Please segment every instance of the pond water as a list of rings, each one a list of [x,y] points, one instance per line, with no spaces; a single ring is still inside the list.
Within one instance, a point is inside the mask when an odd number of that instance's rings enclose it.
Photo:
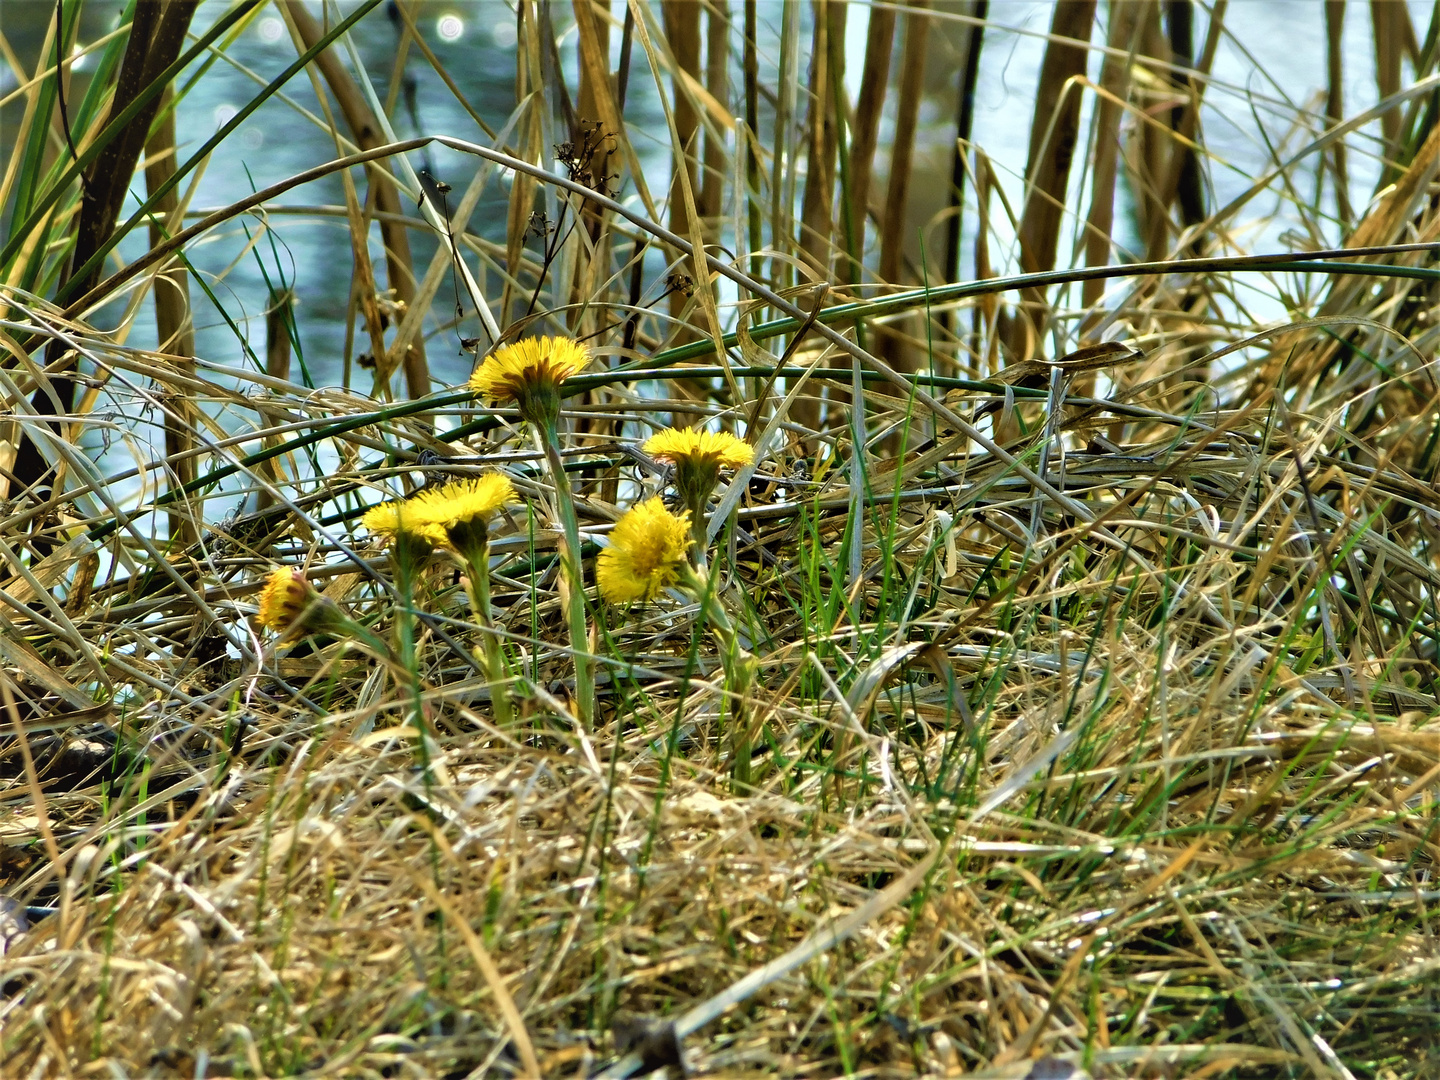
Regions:
[[[213,360],[245,362],[245,346],[263,355],[264,311],[272,283],[292,284],[298,292],[301,360],[315,384],[337,383],[343,367],[351,262],[340,180],[332,176],[276,199],[267,216],[275,228],[257,245],[258,220],[246,218],[208,236],[188,252],[224,314],[193,285],[199,353]],[[1242,2],[1229,4],[1203,120],[1207,144],[1215,156],[1207,171],[1215,206],[1230,200],[1270,166],[1273,149],[1258,135],[1256,118],[1292,151],[1302,141],[1289,128],[1297,111],[1322,109],[1326,34],[1318,2]],[[1011,204],[1018,206],[1028,138],[1029,108],[1051,12],[1047,3],[991,3],[975,119],[975,140],[1000,168]],[[313,86],[301,75],[287,86],[288,99],[266,102],[232,137],[243,152],[212,161],[193,182],[191,216],[212,210],[335,156],[335,143],[320,122]],[[464,94],[493,127],[501,127],[514,107],[515,13],[504,0],[425,0],[413,5],[414,18]],[[296,55],[279,13],[263,7],[177,110],[182,160]],[[943,201],[948,176],[956,81],[953,43],[963,2],[935,5],[927,98],[918,145],[920,177],[917,226]],[[393,119],[396,134],[442,133],[482,143],[489,141],[426,62],[412,48],[405,67],[411,93],[401,94]],[[656,88],[637,46],[626,109],[651,190],[664,192],[670,154]],[[1377,101],[1368,7],[1351,4],[1345,34],[1346,110],[1351,116]],[[385,96],[396,58],[397,22],[382,6],[357,25],[353,41],[379,95]],[[12,47],[31,64],[54,8],[46,3],[6,2],[3,28]],[[1255,223],[1239,236],[1248,249],[1284,248],[1293,218],[1268,194],[1239,219]],[[438,383],[463,380],[472,361],[455,347],[456,332],[428,326],[431,370]],[[1379,171],[1373,152],[1379,128],[1373,124],[1352,138],[1352,199],[1368,199]],[[491,241],[504,239],[506,178],[493,179],[469,227]],[[412,157],[460,189],[474,173],[474,160],[441,148]],[[856,96],[869,8],[853,3],[847,27],[848,83]],[[781,4],[759,3],[760,55],[773,72],[778,52]],[[84,9],[83,41],[93,41],[116,24],[118,4],[89,2]],[[574,86],[575,43],[567,4],[551,7]],[[142,306],[128,333],[130,345],[154,345],[153,316]],[[419,228],[411,233],[417,268],[429,263],[435,238]],[[202,3],[194,25],[205,27],[225,9],[216,2]],[[1412,3],[1412,16],[1422,39],[1428,24],[1428,4]],[[0,81],[0,98],[15,88],[16,75],[7,69]],[[118,305],[95,317],[102,327],[121,317]],[[1196,16],[1196,46],[1204,40],[1207,13]],[[1116,239],[1133,244],[1134,232],[1121,220]],[[7,128],[19,117],[14,103],[0,113]],[[139,236],[123,253],[134,258],[144,247]],[[612,61],[618,61],[620,33],[612,33]],[[479,334],[473,315],[459,332]],[[376,233],[370,254],[383,266]],[[1091,76],[1098,76],[1099,56],[1092,56]],[[367,347],[358,333],[352,353]],[[451,305],[436,302],[443,318]]]

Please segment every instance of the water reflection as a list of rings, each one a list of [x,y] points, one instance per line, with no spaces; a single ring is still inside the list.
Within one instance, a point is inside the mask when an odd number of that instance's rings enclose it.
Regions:
[[[187,252],[202,287],[193,289],[199,353],[240,363],[263,351],[264,311],[272,288],[294,286],[299,298],[299,355],[314,380],[339,382],[365,337],[350,330],[352,267],[343,182],[334,175],[278,196],[267,207],[206,237]],[[1249,102],[1272,118],[1310,106],[1324,76],[1323,27],[1319,18],[1295,18],[1295,5],[1241,4],[1228,7],[1228,34],[1218,51],[1204,119],[1207,142],[1216,156],[1208,171],[1214,201],[1223,204],[1264,170],[1273,148],[1256,137]],[[207,162],[183,188],[191,219],[335,157],[339,149],[309,79],[299,76],[244,123],[223,158]],[[1014,206],[1021,204],[1028,107],[1043,49],[1051,5],[1041,3],[991,4],[973,136],[990,156]],[[469,106],[495,128],[515,109],[515,14],[508,3],[423,0],[407,8]],[[351,37],[380,99],[389,103],[397,137],[438,132],[483,143],[490,140],[412,44],[401,50],[403,23],[393,6],[363,18]],[[271,9],[262,7],[237,39],[186,92],[176,109],[182,160],[292,61],[297,51],[285,24]],[[939,2],[932,8],[930,52],[908,232],[913,262],[921,259],[920,235],[946,203],[957,73],[953,34],[971,4]],[[625,112],[652,191],[663,196],[669,171],[668,135],[641,50],[635,50]],[[1356,113],[1376,100],[1368,21],[1356,8],[1346,27],[1347,111]],[[438,382],[455,383],[466,375],[470,362],[454,342],[480,333],[472,312],[453,328],[433,320],[426,325],[432,372]],[[6,4],[4,33],[31,68],[55,9],[46,3]],[[508,173],[488,188],[468,227],[484,241],[504,241]],[[477,168],[475,160],[436,146],[411,162],[461,189]],[[758,4],[761,82],[773,81],[778,63],[781,4]],[[852,98],[858,94],[868,8],[852,4],[847,29],[847,85]],[[92,42],[115,27],[119,4],[89,3],[81,9],[81,41]],[[574,37],[563,6],[554,6],[559,53],[569,86],[578,84]],[[422,273],[438,246],[435,234],[411,208],[415,272]],[[1379,173],[1361,133],[1352,171],[1357,194]],[[156,344],[149,304],[136,311],[127,343],[141,347]],[[1247,246],[1282,245],[1283,221],[1247,236]],[[612,3],[611,66],[618,65],[624,4]],[[88,57],[74,67],[70,96],[83,95],[92,64]],[[18,99],[0,111],[0,130],[15,124],[24,103]],[[142,231],[121,247],[123,258],[136,258],[146,245]],[[371,230],[369,255],[378,268],[385,264],[377,230]],[[196,26],[217,18],[224,5],[203,3]],[[114,325],[125,309],[117,306],[95,316],[99,325]],[[992,220],[1003,253],[1007,223],[999,213]],[[1427,16],[1425,5],[1411,4],[1420,26]],[[359,198],[365,198],[365,177],[354,173]],[[450,305],[439,303],[436,317],[447,321]],[[876,170],[884,172],[885,131]],[[964,232],[973,237],[976,221],[969,217]]]

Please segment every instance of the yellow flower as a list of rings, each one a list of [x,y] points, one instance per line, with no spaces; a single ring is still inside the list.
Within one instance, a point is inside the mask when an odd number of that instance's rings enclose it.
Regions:
[[[586,368],[591,358],[588,346],[565,337],[542,337],[527,339],[502,347],[486,358],[472,374],[468,382],[469,388],[492,402],[514,402],[524,410],[528,399],[539,393],[554,394],[560,383]]]
[[[382,657],[389,654],[385,644],[367,629],[354,621],[331,600],[323,595],[298,572],[285,565],[271,571],[261,592],[256,620],[261,626],[278,634],[282,640],[305,633],[351,638],[365,645]]]
[[[508,503],[516,502],[517,497],[510,479],[501,473],[493,472],[476,477],[423,490],[404,503],[404,512],[411,520],[448,528],[460,523],[487,520]]]
[[[697,543],[702,566],[706,542],[706,507],[717,484],[722,467],[737,468],[750,464],[754,459],[753,448],[742,440],[728,433],[717,433],[695,429],[678,429],[670,428],[655,434],[644,443],[643,450],[657,459],[674,465],[674,483],[683,505],[687,507],[692,519],[692,535]]]
[[[686,563],[686,552],[692,542],[688,510],[678,516],[666,508],[661,498],[654,497],[633,507],[616,524],[610,535],[610,546],[600,553],[597,562],[597,579],[602,596],[614,604],[655,599],[662,590],[676,583]]]
[[[692,428],[686,429],[668,428],[652,436],[643,445],[644,452],[660,461],[678,464],[692,462],[702,466],[739,468],[754,461],[753,447],[729,433],[717,433]]]
[[[516,501],[516,493],[509,478],[499,473],[488,473],[476,478],[449,483],[437,488],[428,488],[406,500],[388,502],[372,508],[362,517],[362,524],[371,532],[391,539],[400,534],[437,546],[448,543],[457,550],[470,546],[478,538],[482,543],[487,520],[506,504]],[[479,526],[478,535],[471,526]]]
[[[410,506],[408,501],[393,501],[372,507],[361,519],[362,525],[370,532],[390,540],[402,535],[423,541],[433,546],[445,543],[447,537],[444,525],[415,512]]]
[[[260,595],[257,620],[265,628],[277,633],[283,633],[291,628],[304,614],[318,594],[300,574],[285,565],[272,570]]]

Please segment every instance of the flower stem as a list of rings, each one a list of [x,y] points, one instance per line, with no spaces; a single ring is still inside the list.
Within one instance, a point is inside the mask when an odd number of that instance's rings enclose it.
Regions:
[[[482,630],[483,661],[490,687],[492,710],[498,727],[507,728],[514,718],[506,684],[510,676],[492,617],[489,577],[489,540],[461,553],[468,571],[464,579],[467,595],[476,619]]]
[[[536,438],[551,473],[556,496],[555,503],[562,530],[560,541],[561,600],[568,627],[575,668],[577,715],[587,729],[593,724],[595,705],[595,690],[589,655],[588,630],[585,611],[584,582],[580,559],[581,548],[572,490],[560,456],[557,425],[552,422],[544,425],[535,424]]]
[[[703,574],[708,568],[707,550],[708,546],[708,520],[706,514],[706,501],[702,500],[697,503],[689,504],[691,535],[693,543],[690,553],[695,565]]]
[[[721,657],[726,677],[725,683],[727,704],[730,714],[729,734],[731,753],[732,791],[739,796],[753,793],[751,762],[754,735],[749,697],[759,667],[755,656],[741,645],[736,628],[721,604],[705,570],[685,568],[681,575],[681,583],[700,603],[702,612],[722,646]]]
[[[390,552],[399,602],[395,611],[394,627],[396,638],[396,675],[404,677],[411,695],[411,718],[417,734],[417,753],[427,789],[432,779],[429,752],[428,732],[425,722],[422,689],[418,666],[414,627],[415,603],[415,588],[421,565],[430,548],[401,533],[391,547]]]

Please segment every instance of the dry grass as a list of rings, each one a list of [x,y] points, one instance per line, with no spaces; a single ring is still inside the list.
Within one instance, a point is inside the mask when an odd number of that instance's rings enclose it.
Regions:
[[[375,290],[355,300],[358,339],[388,347],[375,382],[318,391],[284,366],[280,317],[269,368],[135,348],[88,323],[42,245],[8,254],[0,377],[10,451],[34,441],[45,470],[12,477],[0,518],[1,882],[34,926],[0,925],[0,1055],[8,1075],[343,1076],[629,1075],[634,1029],[672,1020],[695,1073],[1027,1076],[1049,1054],[1097,1077],[1319,1076],[1391,1078],[1440,1075],[1436,1038],[1437,652],[1435,273],[1428,266],[1440,213],[1430,194],[1440,136],[1413,115],[1384,129],[1399,180],[1342,233],[1367,253],[1243,265],[1233,237],[1245,207],[1275,191],[1294,229],[1322,238],[1335,227],[1294,192],[1347,168],[1312,111],[1250,195],[1195,222],[1183,179],[1199,80],[1165,70],[1158,13],[1116,32],[1095,86],[1056,74],[1031,144],[1042,145],[1062,95],[1117,95],[1095,126],[1129,141],[1094,167],[1101,189],[1057,217],[1067,178],[1052,175],[1020,203],[1051,277],[902,295],[923,269],[846,212],[852,131],[861,130],[861,190],[883,191],[872,114],[848,121],[839,79],[811,87],[801,43],[843,37],[845,16],[786,16],[768,103],[795,127],[729,139],[757,114],[759,63],[720,65],[704,50],[740,43],[747,12],[715,6],[640,5],[604,31],[605,4],[580,12],[586,103],[614,118],[650,71],[686,70],[666,106],[693,171],[648,188],[624,126],[592,153],[576,128],[560,183],[544,167],[554,114],[528,97],[491,147],[445,144],[516,171],[504,244],[465,231],[479,191],[452,177],[449,224],[392,187],[385,201],[347,192],[346,223],[361,238],[387,204],[441,243],[433,274],[416,266],[402,306]],[[710,565],[720,601],[760,671],[738,702],[700,603],[679,594],[623,611],[586,594],[599,694],[594,724],[580,722],[557,567],[553,483],[518,416],[442,389],[422,398],[421,330],[450,338],[450,245],[469,263],[456,285],[473,325],[593,336],[599,362],[568,385],[562,435],[592,584],[593,550],[625,508],[668,482],[627,450],[673,416],[732,430],[756,447],[756,464],[721,485]],[[492,529],[494,622],[513,676],[501,686],[483,676],[482,633],[452,560],[435,553],[409,578],[357,521],[377,501],[491,467],[508,472],[525,501]],[[254,625],[256,591],[273,565],[292,565],[396,649],[393,665],[331,638],[277,641]],[[1109,295],[1062,267],[1119,262],[1106,238],[1117,169],[1143,194],[1144,243],[1170,260]],[[517,49],[523,91],[555,79],[552,27],[526,6]],[[184,241],[170,240],[95,289],[140,303]],[[355,118],[380,116],[368,74],[319,70]],[[948,14],[915,6],[876,35],[915,60],[908,38]],[[919,75],[892,70],[892,94],[866,94],[864,108],[914,110]],[[1389,12],[1391,80],[1406,55],[1420,78],[1433,66]],[[731,727],[741,717],[756,730],[750,788],[737,784]],[[985,223],[1006,213],[986,159],[969,156]],[[82,374],[65,424],[41,406],[70,369]],[[619,83],[596,77],[608,40],[628,42]],[[1292,315],[1257,327],[1245,307],[1260,292]],[[405,184],[402,157],[348,182]],[[1005,249],[995,232],[967,237],[979,266]],[[341,117],[330,121],[338,153],[359,164]],[[371,130],[358,149],[394,148],[393,132]],[[156,317],[180,335],[174,290]],[[515,721],[496,723],[496,694],[514,702]],[[834,273],[835,290],[783,287]],[[307,45],[326,27],[291,18]],[[542,205],[553,233],[524,232]]]

